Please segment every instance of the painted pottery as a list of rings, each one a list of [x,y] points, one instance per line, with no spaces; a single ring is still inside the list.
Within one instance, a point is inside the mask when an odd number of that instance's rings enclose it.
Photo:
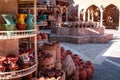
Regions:
[[[29,30],[33,29],[34,25],[33,21],[34,17],[32,14],[27,14],[26,21],[27,26],[27,30]]]
[[[14,15],[12,14],[2,14],[3,19],[6,21],[6,24],[14,24],[14,20],[13,19]]]

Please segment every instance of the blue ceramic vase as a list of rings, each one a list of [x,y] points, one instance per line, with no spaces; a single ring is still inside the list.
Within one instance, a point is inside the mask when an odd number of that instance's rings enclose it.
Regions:
[[[6,24],[14,24],[14,18],[13,20],[14,15],[12,14],[2,14],[3,19],[6,21]]]
[[[14,30],[16,25],[14,21],[14,15],[12,14],[2,14],[3,19],[5,20],[6,24],[3,25],[4,29],[7,31],[9,31]]]
[[[33,29],[34,25],[33,18],[34,20],[34,15],[32,14],[27,14],[26,22],[27,26],[27,30],[29,30]]]

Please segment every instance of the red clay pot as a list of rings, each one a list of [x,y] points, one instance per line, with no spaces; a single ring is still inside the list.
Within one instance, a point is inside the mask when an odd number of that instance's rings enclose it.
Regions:
[[[85,80],[90,80],[90,79],[92,75],[92,70],[88,65],[84,65],[84,68],[87,74],[87,79]]]
[[[84,64],[87,65],[91,68],[92,72],[93,75],[94,71],[94,65],[90,62],[92,61],[88,61]]]
[[[19,30],[26,30],[27,25],[26,24],[22,24],[18,23],[16,25]]]
[[[84,68],[80,68],[79,71],[79,80],[86,80],[87,78],[87,74]]]

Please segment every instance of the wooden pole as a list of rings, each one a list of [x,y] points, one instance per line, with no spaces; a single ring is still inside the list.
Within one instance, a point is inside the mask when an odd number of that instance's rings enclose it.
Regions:
[[[34,36],[35,44],[34,42],[35,50],[35,61],[38,66],[38,62],[37,51],[37,33],[35,37]],[[36,16],[37,16],[36,13],[36,2],[37,4],[36,0],[34,0],[34,28],[37,29],[36,19],[37,21]],[[37,69],[36,72],[35,76],[37,77]]]

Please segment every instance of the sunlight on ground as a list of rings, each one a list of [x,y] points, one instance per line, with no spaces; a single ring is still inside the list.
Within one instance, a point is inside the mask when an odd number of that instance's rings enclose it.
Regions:
[[[119,48],[120,43],[119,44],[118,43],[113,43],[105,52],[102,56],[105,56],[105,57],[115,57],[115,58],[120,58],[120,49]],[[116,47],[118,47],[116,48]],[[117,48],[118,48],[118,49]]]

